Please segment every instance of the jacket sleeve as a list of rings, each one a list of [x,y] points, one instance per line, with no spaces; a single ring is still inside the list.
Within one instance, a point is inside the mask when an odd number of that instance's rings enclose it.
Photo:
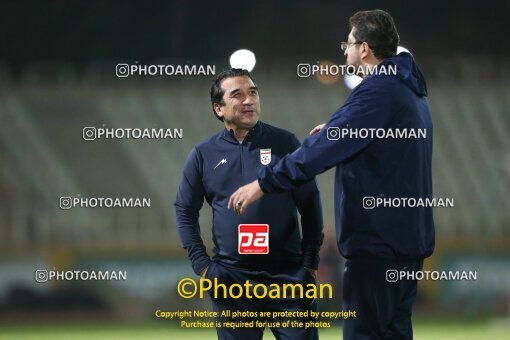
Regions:
[[[354,130],[363,128],[374,129],[385,127],[391,118],[391,98],[393,87],[391,83],[387,84],[383,82],[369,84],[362,82],[351,94],[344,105],[334,113],[321,131],[315,135],[311,136],[304,141],[303,145],[291,154],[286,156],[273,166],[265,167],[260,170],[258,179],[261,189],[266,193],[271,193],[294,189],[302,183],[350,158],[365,148],[372,142],[373,138],[355,138],[347,136],[340,138],[338,133],[344,129]]]
[[[293,198],[301,217],[302,237],[303,266],[310,269],[318,269],[320,258],[319,253],[323,240],[323,222],[322,209],[319,190],[315,178],[313,178],[298,187],[292,191]],[[292,148],[291,151],[299,148],[300,144],[299,140],[293,135],[291,139]]]
[[[189,155],[184,167],[183,175],[180,184],[174,205],[176,212],[176,222],[177,228],[183,247],[187,252],[188,256],[191,261],[194,272],[198,275],[209,265],[211,261],[208,255],[202,238],[200,234],[199,216],[199,212],[203,204],[205,192],[202,183],[201,159],[198,151],[195,147]]]

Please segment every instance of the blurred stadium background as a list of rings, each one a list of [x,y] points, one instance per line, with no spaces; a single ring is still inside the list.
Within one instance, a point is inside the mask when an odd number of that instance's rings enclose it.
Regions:
[[[263,121],[288,129],[304,140],[310,128],[326,120],[350,93],[341,79],[297,78],[297,64],[328,60],[342,65],[339,43],[348,36],[347,18],[357,10],[382,8],[393,14],[404,46],[410,49],[427,77],[434,124],[434,196],[455,198],[455,208],[435,210],[437,252],[424,265],[429,270],[477,270],[477,282],[421,282],[415,310],[416,339],[454,339],[505,338],[510,329],[510,211],[508,201],[510,190],[510,104],[508,27],[496,27],[508,11],[508,4],[499,0],[489,7],[483,2],[421,3],[360,1],[345,3],[334,1],[264,1],[255,3],[182,1],[160,2],[53,2],[2,1],[0,61],[0,298],[0,338],[74,338],[94,336],[98,338],[214,338],[212,331],[179,330],[176,322],[155,319],[155,310],[209,309],[209,300],[178,298],[175,287],[179,279],[193,274],[175,230],[173,204],[184,161],[192,146],[222,128],[211,112],[208,92],[212,77],[115,77],[116,63],[215,65],[217,73],[228,66],[228,56],[240,47],[254,50],[258,62],[252,73],[260,88]],[[326,238],[321,255],[320,281],[333,284],[336,298],[320,302],[321,310],[340,310],[342,260],[334,242],[332,170],[318,178],[322,196]],[[82,129],[86,127],[183,128],[182,140],[82,140]],[[38,284],[34,278],[36,269],[61,270],[127,270],[127,281],[116,282],[55,281]],[[60,196],[88,197],[150,197],[153,205],[147,209],[58,208]],[[211,254],[210,207],[204,206],[200,224]],[[326,339],[341,338],[340,323],[322,333]]]

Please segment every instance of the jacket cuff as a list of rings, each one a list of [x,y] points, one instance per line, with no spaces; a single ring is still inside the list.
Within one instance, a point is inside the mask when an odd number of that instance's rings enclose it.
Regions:
[[[317,252],[312,251],[310,252],[305,252],[303,256],[303,267],[305,267],[309,269],[317,270],[319,265],[320,259],[319,253]]]
[[[258,182],[259,186],[264,193],[265,194],[269,193],[268,189],[267,188],[266,183],[260,178],[258,178]]]
[[[204,256],[192,262],[192,268],[196,275],[200,275],[201,272],[210,265],[211,261],[208,256]]]

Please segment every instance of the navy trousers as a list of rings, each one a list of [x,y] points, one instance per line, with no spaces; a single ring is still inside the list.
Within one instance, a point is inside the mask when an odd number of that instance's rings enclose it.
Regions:
[[[269,271],[255,271],[236,268],[217,262],[212,262],[207,271],[206,278],[212,280],[217,277],[219,283],[225,284],[227,287],[235,283],[243,285],[248,279],[254,287],[257,284],[263,284],[267,286],[274,283],[281,285],[285,283],[295,284],[300,282],[306,289],[306,284],[315,284],[315,278],[303,267],[299,265],[293,265],[282,267]],[[277,311],[304,311],[308,310],[317,311],[317,302],[313,299],[300,298],[272,299],[268,298],[262,299],[252,299],[242,298],[236,299],[215,297],[211,296],[214,311],[220,313],[227,310],[234,311],[272,312]],[[264,327],[240,328],[221,327],[216,329],[219,340],[259,340],[263,338]],[[318,328],[303,328],[293,327],[284,328],[269,327],[276,339],[303,340],[318,340]],[[290,319],[256,318],[239,318],[219,317],[217,321],[224,322],[253,321],[257,320],[262,322],[273,323],[277,321],[283,322]],[[314,320],[308,319],[293,319],[305,322]]]
[[[343,310],[351,310],[356,311],[356,318],[349,318],[343,321],[343,340],[413,339],[411,318],[412,314],[412,307],[415,301],[417,293],[417,280],[396,280],[396,271],[404,271],[413,272],[422,270],[423,260],[402,261],[385,259],[348,259],[345,264],[343,294]]]

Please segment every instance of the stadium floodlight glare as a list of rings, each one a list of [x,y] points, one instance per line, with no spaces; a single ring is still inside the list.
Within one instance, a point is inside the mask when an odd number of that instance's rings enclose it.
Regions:
[[[361,77],[353,75],[349,75],[345,74],[344,76],[344,80],[345,84],[348,88],[352,90],[353,89],[361,83],[362,79]],[[398,46],[397,49],[397,54],[401,53],[402,52],[406,52],[412,54],[409,49],[406,48],[402,46]]]
[[[230,64],[232,68],[240,68],[245,69],[251,72],[253,69],[256,63],[255,55],[252,51],[245,49],[241,49],[236,51],[230,56]]]

